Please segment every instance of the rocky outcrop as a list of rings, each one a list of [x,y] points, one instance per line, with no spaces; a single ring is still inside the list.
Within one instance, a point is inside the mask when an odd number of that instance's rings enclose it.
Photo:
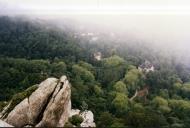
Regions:
[[[45,111],[44,111],[42,120],[37,124],[37,127],[47,127],[52,126],[63,127],[65,122],[69,119],[68,118],[71,108],[71,103],[70,99],[71,91],[68,80],[67,80],[66,76],[63,76],[58,83],[49,102]]]
[[[85,111],[81,113],[80,116],[83,117],[84,120],[83,121],[80,125],[82,127],[96,127],[95,123],[94,122],[94,116],[92,112],[90,111]]]
[[[23,127],[29,125],[29,126],[33,126],[46,127],[44,126],[53,127],[59,127],[57,126],[63,127],[65,123],[68,119],[71,108],[71,102],[70,98],[71,94],[70,84],[66,76],[62,76],[59,80],[55,78],[49,78],[42,82],[38,87],[30,96],[25,98],[22,102],[15,106],[13,110],[9,113],[8,114],[7,118],[4,119],[7,123],[17,127]]]
[[[30,125],[35,126],[35,124],[38,120],[38,118],[43,109],[47,103],[49,98],[50,98],[52,93],[53,93],[55,86],[56,88],[57,83],[57,79],[53,78],[49,78],[43,82],[39,85],[39,87],[36,91],[32,93],[30,97],[26,98],[19,104],[9,113],[7,118],[4,120],[8,123],[13,125],[14,126],[18,127],[22,127],[26,125]]]
[[[66,76],[63,76],[59,79],[53,78],[49,78],[44,81],[38,85],[33,86],[26,90],[25,89],[26,93],[20,93],[19,101],[18,103],[17,99],[15,104],[15,98],[8,103],[8,104],[3,110],[0,114],[0,118],[3,120],[0,120],[0,127],[9,127],[13,126],[18,127],[64,127],[65,123],[68,122],[69,117],[73,117],[72,116],[77,114],[83,118],[83,122],[79,125],[82,127],[95,127],[94,119],[93,114],[91,111],[87,111],[81,112],[77,109],[72,109],[71,111],[71,89],[69,81],[68,81]],[[24,94],[25,98],[21,95]]]
[[[74,115],[79,115],[80,111],[79,109],[72,109],[70,113],[69,117],[72,117]]]

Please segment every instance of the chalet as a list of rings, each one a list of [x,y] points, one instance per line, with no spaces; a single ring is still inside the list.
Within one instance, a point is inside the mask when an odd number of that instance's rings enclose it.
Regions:
[[[99,62],[102,58],[102,56],[101,52],[98,52],[94,53],[94,59],[98,60]]]
[[[154,64],[152,64],[148,61],[146,60],[144,63],[139,66],[138,65],[138,70],[142,71],[147,73],[148,72],[156,70],[155,69],[153,65]]]

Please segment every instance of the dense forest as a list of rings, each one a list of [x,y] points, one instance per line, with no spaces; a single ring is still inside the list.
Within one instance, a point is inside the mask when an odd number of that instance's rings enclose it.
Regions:
[[[147,45],[134,40],[121,41],[111,37],[102,32],[97,33],[98,39],[92,37],[92,33],[87,33],[89,36],[84,36],[84,32],[78,32],[73,26],[61,28],[51,24],[35,21],[31,21],[21,18],[11,18],[3,15],[0,19],[0,102],[0,108],[2,109],[10,99],[20,92],[31,86],[39,83],[43,80],[49,77],[59,77],[63,75],[67,75],[72,85],[72,108],[84,108],[92,110],[95,116],[95,121],[98,127],[116,127],[153,128],[190,128],[190,69],[181,62],[177,61],[174,56],[167,54],[155,52],[155,50]],[[155,68],[149,71],[145,69],[147,65]]]

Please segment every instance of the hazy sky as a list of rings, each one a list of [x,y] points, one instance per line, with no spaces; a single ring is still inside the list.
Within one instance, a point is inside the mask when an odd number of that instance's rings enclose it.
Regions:
[[[6,9],[9,7],[10,10],[14,10],[15,8],[16,7],[21,9],[25,9],[25,11],[18,12],[21,13],[26,13],[27,11],[31,11],[34,13],[43,13],[47,14],[54,13],[52,14],[59,13],[57,14],[64,13],[115,13],[190,13],[190,1],[188,0],[0,0],[0,4],[4,4],[4,8]]]
[[[43,16],[53,17],[56,18],[67,17],[72,18],[76,20],[104,25],[109,27],[113,27],[113,31],[115,31],[115,28],[124,30],[129,33],[133,33],[140,38],[147,40],[150,42],[156,42],[164,46],[172,46],[178,49],[187,51],[190,46],[190,35],[189,37],[190,29],[190,0],[0,0],[0,14],[3,15],[7,14],[11,15],[20,14]]]

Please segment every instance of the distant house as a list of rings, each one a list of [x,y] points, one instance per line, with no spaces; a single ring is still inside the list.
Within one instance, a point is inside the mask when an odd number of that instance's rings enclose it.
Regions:
[[[102,56],[101,52],[98,52],[94,53],[94,59],[98,60],[99,62],[102,58]]]
[[[148,72],[156,70],[155,69],[153,65],[154,64],[152,64],[148,61],[146,60],[144,63],[138,66],[138,70],[142,71],[147,73]]]

